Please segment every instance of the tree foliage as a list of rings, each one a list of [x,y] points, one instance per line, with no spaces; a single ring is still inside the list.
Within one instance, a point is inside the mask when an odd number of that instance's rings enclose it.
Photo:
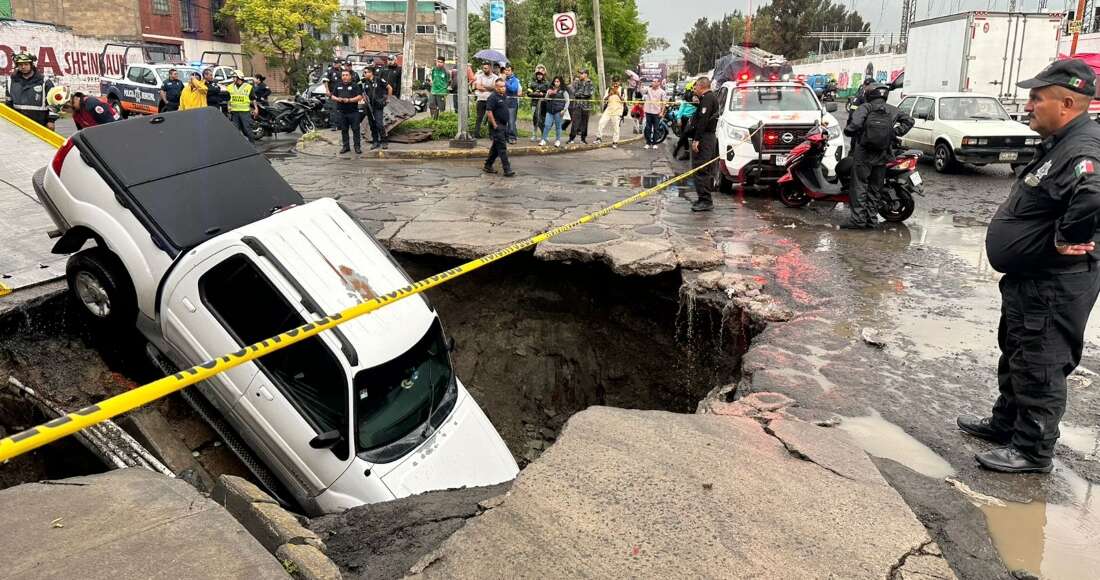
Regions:
[[[587,0],[506,0],[506,17],[507,31],[506,54],[520,76],[530,77],[536,64],[544,64],[551,76],[559,75],[571,79],[568,63],[571,56],[574,69],[587,68],[595,75],[596,54],[591,2]],[[648,24],[641,20],[634,0],[600,0],[601,18],[606,74],[622,76],[625,69],[634,67],[640,59],[648,37]],[[481,50],[489,47],[488,8],[486,4],[480,14],[470,13],[469,18],[469,57]],[[565,41],[555,38],[552,27],[553,13],[575,11],[578,19],[578,34],[569,40],[569,51],[567,54]]]
[[[646,40],[642,50],[642,54],[649,54],[669,49],[670,45],[668,41],[661,37],[651,37]]]
[[[791,60],[804,57],[818,47],[818,40],[808,36],[809,32],[828,31],[869,32],[870,27],[859,14],[832,0],[774,0],[758,9],[750,21],[743,13],[736,11],[712,22],[706,18],[700,18],[684,37],[681,48],[687,72],[694,75],[711,69],[716,59],[726,54],[732,44],[750,40],[766,51],[782,55]],[[858,38],[847,41],[853,45],[859,42]],[[746,28],[752,39],[746,38]]]
[[[234,18],[241,32],[246,52],[263,54],[271,65],[283,68],[290,90],[296,91],[305,85],[310,69],[330,59],[342,33],[357,37],[363,32],[363,22],[357,17],[343,15],[339,9],[339,0],[227,0],[219,15]],[[315,35],[314,31],[331,32],[336,34]]]

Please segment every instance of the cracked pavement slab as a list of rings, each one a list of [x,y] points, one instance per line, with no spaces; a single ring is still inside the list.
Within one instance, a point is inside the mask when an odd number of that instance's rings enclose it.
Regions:
[[[850,443],[826,451],[824,442],[813,452],[824,464],[843,465],[851,477],[842,477],[818,464],[793,457],[778,439],[767,434],[757,420],[738,417],[592,407],[571,417],[557,443],[523,471],[497,507],[469,521],[439,549],[419,562],[412,577],[439,578],[527,577],[713,577],[717,571],[727,571],[739,577],[884,579],[911,547],[933,543],[899,495],[882,478],[863,452]],[[807,424],[806,428],[823,435],[829,430]],[[948,569],[943,578],[955,578]]]

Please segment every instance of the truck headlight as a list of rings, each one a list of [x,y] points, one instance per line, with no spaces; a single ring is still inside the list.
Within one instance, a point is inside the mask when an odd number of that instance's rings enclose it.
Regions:
[[[838,125],[831,125],[826,127],[827,136],[829,140],[832,140],[840,137],[841,131]]]
[[[1028,146],[1036,146],[1040,144],[1041,140],[1040,138],[1027,138],[1025,141],[1025,145]]]
[[[726,136],[733,141],[741,142],[745,142],[749,141],[750,133],[748,129],[729,124],[726,124],[725,128]]]

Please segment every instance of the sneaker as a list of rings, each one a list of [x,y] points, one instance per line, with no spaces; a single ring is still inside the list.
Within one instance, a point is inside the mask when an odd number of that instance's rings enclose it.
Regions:
[[[339,154],[344,154],[350,152],[350,148],[348,147],[342,147],[339,152]]]
[[[494,168],[487,166],[483,166],[483,172],[485,173],[492,174],[496,174],[497,172]]]
[[[588,143],[586,139],[587,138],[582,137],[581,142],[582,144],[587,145]]]
[[[507,178],[513,177],[517,174],[515,172],[511,170],[506,170],[508,171],[504,171],[503,176]]]
[[[362,154],[362,152],[361,147],[358,147],[358,146],[354,148],[355,153],[358,154]]]
[[[545,147],[547,144],[546,140],[540,140],[538,144],[541,147]]]
[[[566,146],[569,146],[574,144],[574,139],[569,139],[566,144]]]
[[[372,151],[377,149],[381,146],[378,144],[372,144],[372,146],[370,148]]]
[[[602,144],[602,139],[600,138],[596,138],[594,142],[597,146],[598,145]],[[583,140],[582,141],[583,143]]]
[[[713,208],[713,202],[709,201],[698,200],[692,204],[691,209],[694,212],[700,212],[711,211]]]
[[[619,148],[618,147],[617,141],[616,143],[612,143],[611,148],[615,149]]]
[[[382,143],[381,146],[382,149],[384,150],[388,149],[388,143]]]
[[[554,144],[555,147],[557,148],[561,148],[562,146],[561,142],[560,140],[556,140]]]
[[[530,139],[531,142],[534,142],[538,139],[534,136],[531,136]],[[544,142],[543,145],[545,144]]]

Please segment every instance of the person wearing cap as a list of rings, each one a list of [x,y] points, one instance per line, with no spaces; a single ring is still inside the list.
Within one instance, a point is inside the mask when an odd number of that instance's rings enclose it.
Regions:
[[[1078,365],[1082,356],[1085,327],[1100,290],[1099,254],[1096,249],[1097,227],[1100,216],[1100,127],[1089,118],[1088,109],[1096,90],[1096,78],[1091,68],[1078,58],[1054,62],[1035,77],[1016,84],[1031,91],[1025,109],[1029,114],[1029,126],[1043,138],[1032,161],[1019,172],[1009,195],[992,218],[987,230],[986,253],[993,268],[1005,274],[1000,281],[1002,304],[998,338],[1001,354],[998,370],[999,395],[989,417],[960,416],[956,423],[963,432],[996,443],[996,447],[975,455],[982,467],[1003,472],[1050,472],[1061,419],[1067,403],[1067,377]]]
[[[35,66],[36,58],[25,52],[17,54],[13,57],[15,69],[9,80],[6,104],[35,122],[53,130],[54,124],[50,117],[50,113],[46,97],[53,86]]]
[[[253,139],[251,131],[251,118],[258,115],[258,109],[255,103],[255,97],[253,93],[251,84],[244,82],[243,73],[237,69],[233,73],[233,82],[225,88],[228,95],[228,107],[230,120],[251,143]]]
[[[588,126],[591,105],[590,101],[594,95],[595,87],[589,78],[587,69],[581,69],[578,79],[574,82],[570,91],[573,97],[573,109],[570,114],[572,122],[570,130],[570,137],[567,145],[573,144],[578,135],[583,143],[587,143]]]
[[[534,129],[531,136],[531,142],[536,141],[539,135],[542,135],[546,113],[545,100],[546,94],[550,87],[551,82],[546,76],[546,70],[544,65],[538,64],[535,69],[534,78],[531,82],[528,88],[528,95],[531,99],[532,111],[533,116],[532,121]]]

